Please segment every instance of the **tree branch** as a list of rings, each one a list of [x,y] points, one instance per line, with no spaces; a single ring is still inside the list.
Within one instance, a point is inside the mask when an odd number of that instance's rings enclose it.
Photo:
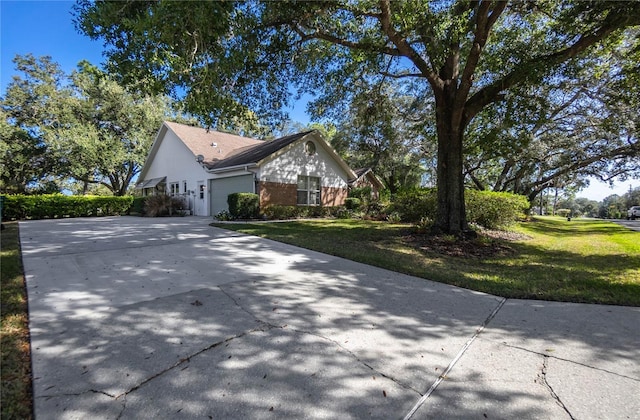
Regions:
[[[539,72],[553,67],[575,57],[593,45],[602,40],[616,30],[638,21],[638,16],[622,16],[612,13],[606,18],[601,27],[592,33],[584,34],[574,43],[564,49],[551,54],[537,57],[521,64],[505,76],[475,93],[466,103],[466,116],[469,121],[489,104],[496,101],[500,93],[524,81],[533,72]]]
[[[391,21],[390,0],[380,0],[380,5],[381,11],[379,20],[382,28],[383,33],[387,35],[391,41],[397,48],[401,55],[407,57],[418,69],[423,75],[429,81],[433,88],[441,88],[443,83],[437,74],[433,72],[429,65],[411,46],[403,36],[392,28]]]
[[[500,1],[495,4],[491,1],[487,0],[483,0],[477,9],[476,14],[476,28],[474,34],[474,40],[464,67],[456,101],[456,107],[462,107],[467,98],[473,82],[473,76],[477,67],[482,51],[486,44],[490,32],[493,26],[506,7],[506,1]]]

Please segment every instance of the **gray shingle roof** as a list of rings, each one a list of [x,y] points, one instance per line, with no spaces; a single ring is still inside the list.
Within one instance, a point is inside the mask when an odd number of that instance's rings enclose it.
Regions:
[[[243,165],[254,164],[312,132],[311,130],[304,132],[283,137],[270,141],[263,142],[262,144],[247,146],[237,150],[230,156],[224,159],[207,165],[207,168],[214,170]]]

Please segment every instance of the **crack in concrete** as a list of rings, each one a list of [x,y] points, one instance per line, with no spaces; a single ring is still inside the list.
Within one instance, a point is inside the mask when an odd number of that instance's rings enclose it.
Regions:
[[[622,378],[628,379],[636,382],[640,382],[640,379],[632,377],[605,369],[593,366],[583,363],[559,357],[533,350],[510,344],[504,342],[500,342],[493,340],[487,340],[493,342],[498,343],[507,347],[519,350],[544,357],[553,359],[565,362],[584,367],[590,369],[609,374]]]
[[[237,339],[257,331],[263,331],[263,328],[255,328],[236,335],[214,343],[192,354],[181,359],[172,365],[153,375],[147,378],[138,384],[126,391],[116,396],[112,396],[116,401],[122,398],[123,404],[123,408],[118,418],[119,419],[123,414],[126,409],[126,396],[139,389],[146,384],[186,363],[189,363],[191,359],[210,350]]]
[[[559,396],[554,390],[547,380],[548,361],[549,357],[543,354],[543,363],[540,375],[539,376],[542,382],[558,405],[565,411],[571,420],[575,420],[574,416],[571,413],[567,407],[562,401]]]
[[[387,379],[392,381],[400,386],[405,389],[410,390],[416,393],[421,396],[423,395],[419,391],[407,384],[405,384],[397,379],[380,371],[358,357],[354,352],[347,348],[343,346],[337,341],[314,332],[292,328],[286,328],[292,331],[303,334],[311,335],[322,339],[330,342],[334,344],[343,350],[359,363],[371,370],[373,372]],[[283,326],[282,329],[285,329]]]
[[[405,389],[411,390],[421,396],[423,395],[420,392],[409,385],[403,383],[395,378],[380,371],[359,358],[355,353],[338,342],[328,337],[310,331],[287,327],[287,325],[275,325],[263,320],[259,318],[253,313],[244,307],[231,295],[224,290],[223,290],[222,286],[219,286],[220,290],[232,300],[236,306],[254,318],[258,322],[272,329],[287,329],[301,334],[305,334],[314,336],[330,342],[336,345],[347,353],[358,362],[380,376],[392,381]]]
[[[116,396],[108,393],[104,391],[92,389],[88,390],[74,393],[61,393],[55,394],[41,395],[34,398],[41,399],[47,399],[63,397],[68,396],[80,396],[86,394],[93,393],[102,394],[111,398],[117,398]]]

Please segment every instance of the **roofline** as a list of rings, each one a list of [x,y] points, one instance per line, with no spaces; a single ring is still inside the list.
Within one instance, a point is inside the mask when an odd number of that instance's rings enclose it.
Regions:
[[[363,174],[352,179],[348,181],[349,185],[350,185],[356,182],[361,179],[365,178],[368,174],[372,174],[373,178],[378,185],[379,190],[384,188],[384,184],[373,171],[369,166]]]
[[[294,145],[307,139],[311,136],[320,141],[321,145],[327,152],[338,164],[345,172],[347,175],[347,180],[357,178],[357,175],[354,171],[338,154],[330,145],[324,137],[318,130],[314,129],[298,139],[291,143],[260,160],[256,162],[256,165],[260,166],[268,160],[276,158],[290,149],[294,147]]]
[[[231,166],[227,167],[223,167],[218,169],[206,169],[207,172],[215,174],[216,173],[221,173],[228,172],[240,169],[244,169],[248,172],[249,167],[250,168],[255,168],[258,166],[257,163],[253,162],[249,163]]]
[[[148,168],[147,164],[151,162],[152,158],[156,154],[159,147],[159,139],[163,137],[161,135],[165,130],[165,132],[170,129],[164,120],[162,124],[157,132],[149,152],[142,167],[142,169],[138,175],[138,179],[144,180]]]

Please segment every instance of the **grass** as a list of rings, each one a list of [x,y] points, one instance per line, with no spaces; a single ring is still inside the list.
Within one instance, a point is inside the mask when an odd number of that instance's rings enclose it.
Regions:
[[[1,321],[0,334],[1,369],[1,381],[0,398],[1,403],[0,415],[1,419],[28,419],[33,418],[32,407],[32,396],[30,350],[28,323],[27,301],[21,257],[17,222],[3,223],[6,228],[1,232],[0,263]]]
[[[507,241],[479,238],[480,243],[492,242],[507,247],[508,252],[482,257],[463,257],[446,255],[416,245],[406,239],[415,233],[410,225],[355,220],[326,220],[252,224],[225,224],[216,226],[263,237],[424,278],[505,297],[636,306],[640,306],[640,234],[608,221],[585,219],[574,219],[570,222],[563,218],[543,217],[519,224],[513,229],[532,238],[524,240]]]

